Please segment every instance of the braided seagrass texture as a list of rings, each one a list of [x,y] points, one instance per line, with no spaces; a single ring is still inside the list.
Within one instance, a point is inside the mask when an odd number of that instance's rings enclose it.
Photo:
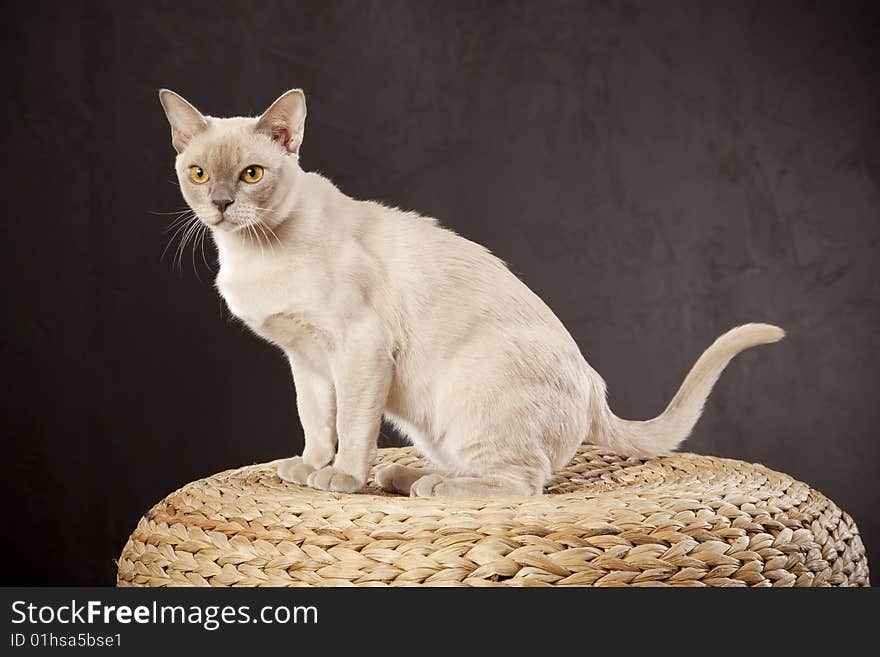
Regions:
[[[650,460],[624,459],[598,447],[584,445],[567,468],[552,479],[543,496],[493,499],[409,498],[384,494],[371,484],[364,493],[352,495],[322,492],[280,481],[273,462],[223,472],[189,484],[165,498],[140,521],[118,560],[118,586],[307,586],[311,585],[620,586],[867,586],[869,582],[864,547],[853,519],[820,493],[791,477],[751,463],[682,453]],[[380,449],[377,461],[416,466],[423,463],[410,448]]]

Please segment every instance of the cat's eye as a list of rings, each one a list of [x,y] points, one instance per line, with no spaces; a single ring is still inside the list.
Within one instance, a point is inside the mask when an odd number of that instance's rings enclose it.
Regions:
[[[243,170],[241,174],[241,180],[251,184],[259,182],[263,176],[264,171],[263,167],[256,165],[251,165]]]
[[[206,171],[202,168],[198,166],[190,166],[189,171],[190,177],[192,181],[198,184],[202,184],[208,181],[209,177]]]

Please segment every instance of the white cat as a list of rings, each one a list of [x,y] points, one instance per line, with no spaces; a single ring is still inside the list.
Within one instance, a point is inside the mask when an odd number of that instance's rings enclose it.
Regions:
[[[346,196],[324,177],[301,170],[299,156],[307,111],[301,90],[285,92],[260,118],[213,118],[204,116],[176,93],[162,89],[160,99],[170,123],[181,192],[201,222],[209,226],[218,249],[220,268],[215,284],[232,312],[258,335],[281,348],[290,361],[305,438],[304,454],[284,461],[277,471],[282,479],[327,491],[356,492],[364,486],[374,457],[382,416],[395,424],[433,465],[429,470],[390,465],[377,470],[376,479],[383,488],[416,496],[538,495],[551,474],[565,465],[585,439],[624,455],[651,456],[672,451],[689,435],[718,376],[732,357],[747,347],[782,339],[782,329],[766,324],[745,324],[723,335],[703,353],[663,414],[649,421],[626,421],[615,416],[607,406],[603,379],[587,364],[571,336],[549,308],[485,248],[439,226],[436,220]]]

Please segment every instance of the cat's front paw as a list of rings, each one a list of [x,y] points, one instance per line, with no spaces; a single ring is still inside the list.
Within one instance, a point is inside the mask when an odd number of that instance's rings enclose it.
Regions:
[[[277,473],[280,478],[285,481],[301,485],[306,485],[308,476],[315,471],[315,468],[306,464],[300,455],[285,460],[280,463],[277,468]]]
[[[410,497],[433,497],[442,495],[440,488],[445,479],[442,475],[432,474],[421,477],[413,482],[410,489]]]
[[[306,481],[307,485],[313,488],[326,491],[348,493],[353,493],[362,489],[365,482],[359,481],[349,474],[331,466],[327,466],[314,471],[309,474]]]

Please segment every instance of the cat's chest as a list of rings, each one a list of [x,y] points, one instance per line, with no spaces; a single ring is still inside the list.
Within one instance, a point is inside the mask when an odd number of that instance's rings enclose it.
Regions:
[[[263,263],[230,266],[222,264],[216,280],[216,286],[231,312],[260,336],[283,347],[290,347],[305,337],[319,337],[327,331],[327,314],[319,302],[318,292],[310,274],[292,267],[267,265]]]

